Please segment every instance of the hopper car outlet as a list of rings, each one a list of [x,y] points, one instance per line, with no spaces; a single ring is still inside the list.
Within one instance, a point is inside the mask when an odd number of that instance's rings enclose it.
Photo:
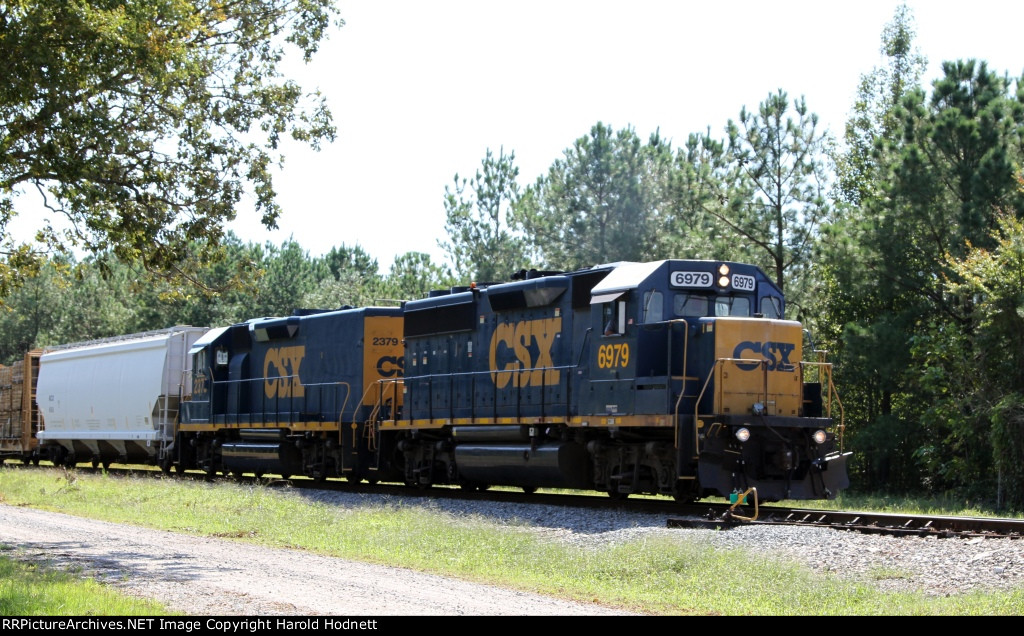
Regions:
[[[601,490],[615,497],[651,493],[689,501],[708,496],[729,496],[755,489],[760,500],[833,498],[848,485],[840,408],[828,361],[806,346],[800,323],[784,319],[785,297],[760,269],[746,264],[715,261],[666,260],[646,263],[615,263],[569,272],[522,272],[509,282],[471,285],[437,292],[399,306],[310,310],[214,328],[182,327],[31,352],[17,366],[0,368],[0,400],[12,424],[0,433],[0,455],[31,461],[156,464],[167,470],[401,482],[420,487],[447,483],[478,490],[495,485]]]

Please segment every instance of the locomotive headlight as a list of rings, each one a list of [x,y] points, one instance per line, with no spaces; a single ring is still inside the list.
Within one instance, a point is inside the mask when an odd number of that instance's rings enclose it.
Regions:
[[[720,265],[718,269],[718,273],[723,277],[728,275],[730,270],[730,269],[728,265],[724,263]]]
[[[826,441],[827,437],[826,432],[820,429],[813,433],[812,437],[816,444],[822,444]]]
[[[729,284],[729,280],[728,276],[721,276],[718,281],[719,286],[724,288],[728,286]]]
[[[742,443],[748,441],[750,437],[750,433],[749,429],[745,427],[741,427],[735,431],[735,436],[738,441]]]

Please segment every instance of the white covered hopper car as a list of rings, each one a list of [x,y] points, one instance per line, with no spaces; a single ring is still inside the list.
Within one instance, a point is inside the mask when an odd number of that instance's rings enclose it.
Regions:
[[[200,327],[177,326],[171,328],[44,350],[40,359],[36,398],[41,424],[37,438],[55,464],[72,466],[80,462],[92,462],[94,466],[120,463],[168,465],[180,403],[191,394],[191,370],[190,347],[209,329]]]

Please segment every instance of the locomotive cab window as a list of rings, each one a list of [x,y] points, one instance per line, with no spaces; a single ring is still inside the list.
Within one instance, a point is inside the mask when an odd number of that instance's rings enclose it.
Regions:
[[[663,296],[661,292],[655,291],[646,291],[643,296],[643,303],[640,322],[645,324],[659,322],[663,320]]]
[[[626,314],[626,303],[623,299],[617,301],[610,302],[602,304],[602,323],[604,326],[603,334],[606,336],[615,336],[625,334]]]

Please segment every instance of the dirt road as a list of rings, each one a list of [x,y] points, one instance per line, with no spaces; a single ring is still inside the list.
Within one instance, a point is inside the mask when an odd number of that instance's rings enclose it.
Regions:
[[[192,616],[267,616],[271,615],[380,616],[438,615],[446,616],[621,615],[629,613],[594,604],[576,603],[508,589],[477,584],[400,568],[371,565],[294,550],[261,547],[239,541],[200,537],[110,523],[0,504],[0,542],[6,555],[24,559],[47,560],[57,567],[77,567],[103,582],[134,596],[160,599],[173,610]]]

